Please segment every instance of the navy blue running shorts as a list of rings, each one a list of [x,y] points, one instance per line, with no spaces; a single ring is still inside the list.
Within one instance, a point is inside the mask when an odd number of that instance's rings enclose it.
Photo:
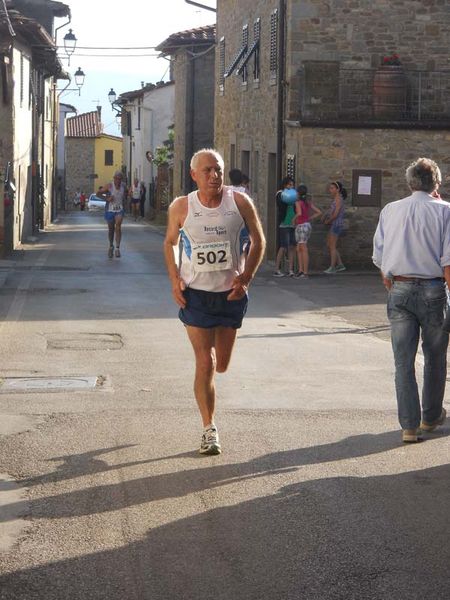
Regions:
[[[179,310],[179,317],[185,325],[202,328],[227,327],[238,329],[241,327],[243,318],[246,312],[248,303],[248,297],[247,293],[241,300],[229,301],[227,298],[231,291],[219,292],[212,292],[194,289],[190,288],[186,288],[183,293],[187,302],[186,307]]]

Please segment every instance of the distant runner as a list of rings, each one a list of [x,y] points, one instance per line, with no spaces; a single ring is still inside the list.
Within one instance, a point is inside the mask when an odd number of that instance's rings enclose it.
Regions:
[[[116,244],[115,251],[115,255],[118,259],[121,255],[120,249],[121,237],[121,226],[123,221],[125,200],[127,196],[127,190],[125,184],[122,182],[123,176],[121,171],[116,171],[114,175],[113,182],[102,188],[99,188],[98,194],[106,200],[105,215],[105,219],[108,225],[109,247],[108,254],[109,258],[113,258],[114,254],[114,240]]]
[[[248,300],[247,291],[261,261],[266,245],[260,221],[253,204],[247,195],[234,191],[232,187],[223,185],[224,162],[219,153],[212,149],[203,149],[194,154],[191,161],[191,175],[199,189],[186,196],[176,198],[169,207],[167,232],[164,244],[165,258],[175,301],[180,307],[179,316],[185,326],[195,354],[196,364],[194,391],[204,426],[200,449],[202,454],[219,454],[221,450],[217,428],[214,421],[215,403],[215,388],[214,379],[216,371],[223,374],[228,368],[237,331],[241,326],[247,307]],[[180,269],[176,265],[174,251],[180,240],[180,234],[183,246]],[[243,231],[247,227],[252,244],[249,254],[245,255]]]

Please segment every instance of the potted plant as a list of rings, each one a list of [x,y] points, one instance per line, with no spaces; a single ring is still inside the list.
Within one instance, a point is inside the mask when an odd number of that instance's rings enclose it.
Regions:
[[[381,64],[375,72],[373,88],[373,102],[374,116],[384,118],[388,117],[398,119],[404,115],[406,108],[406,76],[398,54],[394,53],[383,58]]]

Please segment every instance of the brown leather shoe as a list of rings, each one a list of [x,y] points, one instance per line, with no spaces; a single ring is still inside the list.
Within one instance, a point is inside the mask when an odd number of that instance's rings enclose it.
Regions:
[[[442,408],[442,411],[440,417],[434,421],[430,423],[429,423],[422,421],[420,426],[424,431],[431,432],[435,430],[437,426],[443,425],[446,419],[447,414],[445,408]]]
[[[402,441],[405,443],[416,443],[421,441],[422,437],[420,428],[415,428],[417,429],[406,429],[402,430]]]

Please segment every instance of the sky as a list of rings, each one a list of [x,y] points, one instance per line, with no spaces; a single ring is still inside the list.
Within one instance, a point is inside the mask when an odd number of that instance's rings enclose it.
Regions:
[[[105,133],[120,135],[118,123],[108,99],[108,93],[112,87],[118,96],[122,93],[140,88],[142,83],[155,83],[162,80],[167,81],[169,76],[169,63],[166,59],[157,57],[153,49],[116,50],[95,49],[100,47],[119,48],[153,47],[158,45],[173,33],[215,23],[215,13],[189,4],[182,0],[128,0],[118,3],[107,0],[63,0],[71,9],[72,19],[70,24],[57,31],[57,45],[63,46],[63,39],[70,27],[77,39],[77,46],[69,62],[62,46],[58,51],[64,70],[72,75],[72,82],[68,88],[76,90],[61,92],[60,101],[75,107],[79,114],[95,110],[98,105],[102,106],[102,118]],[[79,66],[86,75],[84,84],[79,95],[73,76]],[[215,0],[199,0],[198,2],[215,8]],[[55,27],[59,27],[68,21],[64,18],[55,20]],[[68,83],[60,79],[57,88],[62,90]],[[126,55],[121,57],[110,55]],[[151,56],[136,56],[142,54]]]

